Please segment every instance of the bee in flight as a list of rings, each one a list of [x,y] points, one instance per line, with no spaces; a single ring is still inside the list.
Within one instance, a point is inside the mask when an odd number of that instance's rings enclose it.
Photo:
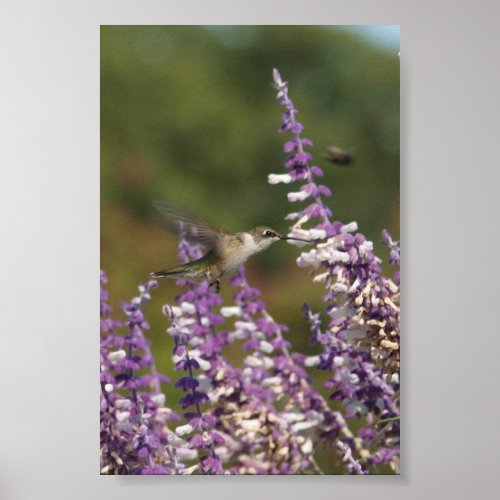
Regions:
[[[327,148],[324,157],[329,161],[335,164],[340,165],[349,165],[354,162],[354,158],[351,151],[343,150],[342,148],[332,145]]]

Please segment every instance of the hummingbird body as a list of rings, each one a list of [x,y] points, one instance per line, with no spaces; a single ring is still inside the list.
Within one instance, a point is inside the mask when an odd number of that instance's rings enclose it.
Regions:
[[[199,259],[168,269],[151,273],[152,278],[170,277],[175,279],[185,278],[197,281],[207,280],[210,285],[216,285],[216,290],[219,291],[220,285],[220,278],[225,274],[235,270],[246,262],[250,257],[267,249],[274,243],[280,240],[295,240],[308,242],[310,241],[286,237],[268,227],[260,226],[247,232],[233,233],[209,224],[201,219],[197,219],[163,202],[153,202],[154,205],[167,220],[180,222],[186,238],[196,243],[200,243],[210,247],[208,251]],[[178,227],[170,224],[166,229],[178,231]]]

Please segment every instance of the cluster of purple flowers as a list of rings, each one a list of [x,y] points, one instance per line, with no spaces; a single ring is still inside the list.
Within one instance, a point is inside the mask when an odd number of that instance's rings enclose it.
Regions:
[[[101,272],[101,470],[103,474],[286,474],[323,473],[315,455],[321,443],[339,473],[367,474],[399,469],[399,246],[385,230],[381,239],[390,250],[389,263],[398,266],[392,278],[384,277],[372,243],[357,231],[356,223],[344,224],[332,220],[332,212],[322,199],[331,196],[330,189],[315,180],[324,174],[319,167],[311,165],[310,140],[302,137],[303,125],[296,120],[297,112],[277,69],[272,73],[279,103],[285,108],[280,131],[293,134],[285,146],[285,173],[269,175],[269,183],[302,183],[298,189],[287,194],[291,203],[307,201],[309,205],[286,216],[293,224],[289,236],[316,241],[315,248],[301,252],[297,264],[315,269],[313,281],[324,285],[325,310],[314,312],[308,304],[303,305],[304,316],[310,325],[311,341],[322,348],[316,357],[292,352],[286,337],[287,327],[275,321],[260,298],[260,291],[249,284],[242,266],[230,282],[235,288],[232,304],[225,306],[221,297],[205,282],[199,284],[177,280],[184,291],[176,298],[176,304],[163,306],[169,324],[167,330],[174,340],[172,363],[179,377],[174,384],[180,394],[181,416],[167,407],[161,385],[170,381],[157,372],[144,330],[150,329],[141,308],[157,285],[154,279],[139,287],[139,295],[123,306],[127,321],[123,324],[112,319],[105,288],[106,276]],[[201,257],[201,249],[184,236],[179,243],[179,256],[184,262]],[[320,370],[329,374],[324,385],[330,397],[326,397],[312,384],[311,370]],[[243,361],[236,367],[226,357],[227,350],[242,349]]]
[[[357,223],[344,224],[331,220],[332,212],[321,199],[332,195],[329,189],[314,182],[324,174],[319,167],[309,165],[313,157],[303,149],[312,146],[311,140],[300,137],[303,127],[296,119],[297,111],[288,95],[288,85],[282,80],[278,71],[274,70],[273,74],[278,100],[287,110],[283,113],[281,132],[292,132],[294,138],[285,144],[285,153],[291,153],[284,163],[289,173],[269,176],[269,183],[301,181],[300,191],[287,194],[290,201],[312,201],[304,209],[288,214],[287,219],[294,221],[290,236],[319,241],[315,248],[302,253],[296,261],[299,266],[311,266],[316,272],[313,281],[325,284],[326,291],[324,297],[326,304],[327,326],[323,330],[319,313],[313,314],[308,304],[303,305],[305,316],[311,322],[312,341],[321,345],[324,354],[305,359],[305,365],[330,372],[332,376],[324,386],[333,390],[330,398],[341,401],[346,411],[346,418],[364,418],[372,427],[378,421],[390,420],[389,429],[382,435],[368,432],[364,428],[356,443],[358,452],[365,458],[368,464],[389,462],[397,470],[395,461],[399,448],[399,302],[399,270],[395,273],[394,280],[381,276],[380,259],[373,254],[373,244],[357,231]],[[383,242],[391,248],[390,263],[399,265],[399,248],[385,229],[382,235]],[[394,452],[371,456],[375,445]],[[372,443],[376,435],[377,443]]]
[[[101,422],[100,436],[101,474],[160,474],[173,472],[175,467],[171,448],[168,443],[168,422],[179,418],[173,411],[165,406],[165,396],[161,391],[161,383],[170,383],[169,379],[157,372],[150,348],[150,343],[144,335],[144,331],[150,328],[140,307],[151,298],[150,291],[158,285],[153,281],[139,287],[139,295],[122,306],[127,320],[123,323],[111,318],[111,308],[107,302],[108,293],[104,286],[108,280],[102,270],[100,280],[101,284],[100,301],[101,327],[100,360],[101,372],[100,376],[101,392],[100,400]]]

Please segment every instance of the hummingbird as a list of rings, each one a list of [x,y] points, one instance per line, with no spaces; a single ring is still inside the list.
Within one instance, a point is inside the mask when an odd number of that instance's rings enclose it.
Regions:
[[[208,248],[207,252],[199,259],[170,268],[150,273],[150,278],[160,278],[167,277],[176,279],[185,278],[200,282],[206,279],[210,286],[214,286],[217,294],[220,290],[220,277],[235,270],[247,261],[250,257],[267,249],[274,243],[283,240],[293,240],[308,243],[313,243],[308,240],[284,236],[270,227],[260,226],[246,232],[231,233],[166,202],[162,201],[154,201],[153,205],[164,218],[164,225],[166,229],[174,233],[179,233],[179,227],[183,228],[185,238],[194,243],[203,245]]]

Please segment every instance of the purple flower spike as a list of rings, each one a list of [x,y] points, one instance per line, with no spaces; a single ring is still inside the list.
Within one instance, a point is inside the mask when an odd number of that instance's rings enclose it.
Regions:
[[[287,215],[286,220],[296,220],[288,236],[319,241],[316,247],[303,252],[297,260],[300,267],[311,266],[316,272],[313,282],[324,283],[326,289],[324,297],[327,304],[325,311],[329,319],[327,327],[323,328],[319,313],[313,313],[308,305],[304,307],[304,313],[311,326],[311,343],[321,345],[324,355],[305,358],[305,367],[316,367],[332,374],[325,386],[331,390],[330,399],[342,402],[347,418],[365,418],[369,421],[399,415],[399,400],[396,396],[399,388],[399,268],[392,280],[381,275],[380,261],[373,253],[373,244],[360,233],[353,235],[357,230],[357,223],[344,224],[330,220],[332,212],[321,199],[332,195],[329,187],[316,184],[313,179],[324,174],[319,167],[310,166],[311,154],[304,155],[305,140],[300,137],[303,127],[295,121],[297,111],[288,95],[288,83],[283,81],[278,71],[273,70],[274,85],[278,90],[277,101],[288,110],[283,116],[281,130],[290,132],[295,136],[286,143],[284,149],[286,153],[293,153],[284,163],[293,182],[303,182],[299,189],[288,194],[290,202],[306,201],[310,204],[300,211]],[[399,427],[390,424],[381,434],[377,443],[373,443],[371,434],[366,430],[360,431],[354,450],[340,441],[335,445],[337,451],[342,451],[350,472],[360,473],[364,471],[353,453],[361,452],[368,457],[376,444],[394,452],[389,461],[394,470],[398,470]],[[389,263],[399,265],[399,247],[385,230],[381,238],[390,249]],[[279,178],[279,174],[271,174]]]
[[[105,274],[101,271],[101,409],[101,474],[134,474],[175,473],[176,469],[174,465],[155,466],[151,467],[151,461],[157,460],[163,462],[163,457],[166,452],[164,445],[164,429],[168,421],[176,418],[176,414],[165,405],[165,397],[159,386],[169,380],[158,374],[156,369],[148,340],[144,337],[144,330],[149,329],[149,325],[145,320],[141,307],[151,298],[150,293],[154,286],[151,282],[139,286],[139,295],[121,307],[127,319],[124,323],[111,319],[111,307],[107,304],[108,292],[102,288],[107,281]],[[127,332],[120,331],[126,326]]]

